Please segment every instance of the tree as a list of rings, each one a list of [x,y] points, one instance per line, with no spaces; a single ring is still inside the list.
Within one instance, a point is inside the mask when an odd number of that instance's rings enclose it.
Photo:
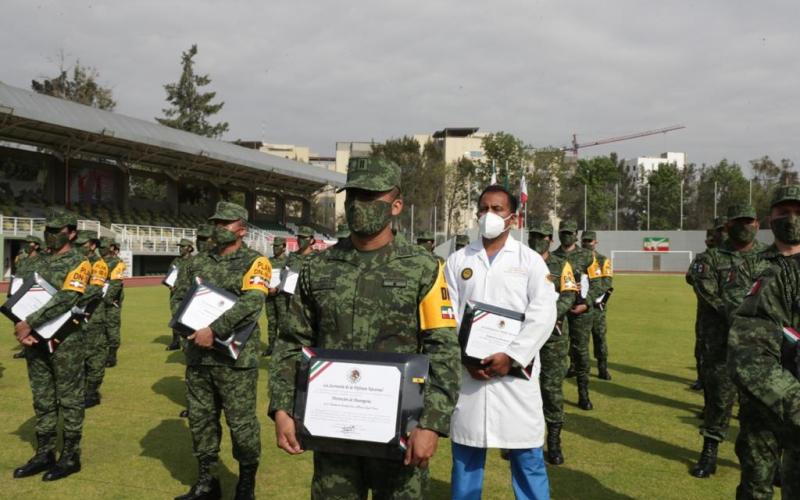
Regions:
[[[479,165],[468,158],[462,157],[446,166],[445,171],[444,194],[446,210],[447,232],[450,235],[459,233],[469,218],[476,213],[474,202],[473,191],[471,187],[472,181],[475,177]]]
[[[218,113],[224,107],[224,102],[212,103],[216,96],[216,92],[200,92],[200,88],[210,84],[211,80],[208,74],[200,75],[194,73],[194,58],[198,51],[197,45],[193,44],[189,50],[183,53],[181,58],[182,72],[178,82],[164,85],[167,95],[167,101],[171,104],[171,108],[163,109],[165,117],[155,119],[163,125],[208,137],[218,138],[229,129],[228,122],[223,122],[213,125],[209,123],[208,118]]]
[[[754,175],[751,181],[752,195],[752,204],[756,209],[758,215],[762,216],[768,214],[770,210],[771,199],[777,187],[792,184],[796,184],[798,179],[793,162],[787,159],[782,159],[779,166],[768,156],[766,155],[761,158],[750,162]]]
[[[749,182],[743,175],[739,165],[723,159],[718,164],[711,166],[704,165],[700,168],[697,192],[697,203],[694,209],[697,214],[698,220],[703,227],[710,227],[715,215],[715,194],[716,196],[716,216],[725,216],[729,205],[748,203],[749,193]]]
[[[557,211],[555,196],[558,192],[559,184],[558,179],[564,167],[564,151],[558,148],[547,147],[536,149],[532,156],[533,167],[526,175],[529,199],[526,209],[527,215],[531,220],[540,221],[549,219],[550,213]]]
[[[681,173],[674,163],[661,164],[655,169],[649,172],[647,176],[647,185],[642,188],[640,192],[642,206],[647,210],[649,204],[649,219],[649,228],[653,230],[674,230],[680,228]]]
[[[532,159],[522,140],[506,132],[500,131],[486,136],[482,141],[482,145],[486,158],[485,168],[479,170],[478,184],[482,189],[489,184],[492,173],[492,164],[496,169],[498,183],[513,190],[512,186],[518,185],[523,167],[530,163]]]
[[[577,220],[579,227],[583,227],[585,217],[587,228],[596,230],[613,228],[615,201],[615,185],[618,181],[619,173],[615,158],[604,156],[600,156],[589,159],[579,159],[574,168],[567,168],[559,174],[561,214],[563,218]]]
[[[52,96],[76,102],[97,108],[111,111],[115,108],[116,102],[113,98],[113,92],[111,88],[105,87],[98,83],[100,73],[93,67],[81,65],[78,59],[71,71],[64,68],[63,54],[58,76],[51,78],[44,78],[40,81],[32,80],[31,84],[32,90],[38,93]]]

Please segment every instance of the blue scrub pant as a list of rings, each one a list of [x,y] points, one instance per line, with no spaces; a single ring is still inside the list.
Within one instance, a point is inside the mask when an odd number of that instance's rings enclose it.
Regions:
[[[509,449],[510,455],[513,491],[517,500],[549,500],[549,484],[543,454],[542,447],[527,449]],[[452,443],[452,452],[453,464],[451,476],[451,499],[456,500],[480,500],[483,485],[484,469],[487,449],[473,447]]]

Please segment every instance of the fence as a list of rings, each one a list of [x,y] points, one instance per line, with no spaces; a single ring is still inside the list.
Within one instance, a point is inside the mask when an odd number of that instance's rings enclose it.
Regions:
[[[22,237],[43,232],[46,219],[42,218],[8,217],[0,215],[0,234],[7,237]],[[101,228],[99,221],[87,220],[78,220],[78,229],[83,230],[91,230],[99,235]]]

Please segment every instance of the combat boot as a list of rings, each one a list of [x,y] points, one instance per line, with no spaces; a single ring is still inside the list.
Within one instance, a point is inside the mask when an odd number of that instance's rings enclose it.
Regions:
[[[237,483],[234,500],[255,500],[255,491],[256,474],[258,467],[258,463],[254,464],[248,465],[240,465],[239,479]]]
[[[565,375],[565,378],[572,378],[576,376],[577,375],[574,366],[571,364],[570,364]]]
[[[55,455],[53,451],[56,438],[56,433],[43,433],[37,435],[37,449],[35,454],[26,464],[15,469],[13,473],[13,478],[25,478],[45,471],[51,468],[55,463]]]
[[[697,379],[691,384],[690,389],[692,390],[699,391],[703,390],[703,385],[701,381],[702,380]]]
[[[198,478],[191,488],[186,494],[175,497],[175,500],[217,500],[221,498],[221,487],[218,479],[212,475],[211,468],[215,461],[207,458],[199,460],[199,467]]]
[[[593,409],[593,405],[589,398],[588,384],[588,380],[579,377],[578,382],[578,407],[583,410],[588,411]]]
[[[117,364],[117,354],[116,350],[109,350],[109,351],[106,362],[106,367],[115,367]]]
[[[81,470],[80,455],[80,435],[75,435],[71,436],[65,436],[63,448],[58,460],[55,464],[42,478],[43,481],[55,481],[66,477]]]
[[[697,464],[691,469],[690,474],[695,477],[700,478],[707,478],[716,472],[717,464],[717,457],[719,442],[709,438],[705,438],[702,450]]]
[[[87,409],[96,406],[100,404],[100,395],[96,384],[92,384],[87,387],[84,402],[84,408]]]
[[[598,377],[603,380],[612,380],[611,376],[608,370],[608,366],[607,361],[603,360],[598,362]]]
[[[18,359],[25,358],[25,350],[23,347],[23,349],[19,351],[12,356],[13,359]]]
[[[172,337],[172,342],[166,347],[166,351],[170,351],[179,350],[180,348],[179,337],[177,333],[173,332]]]
[[[547,423],[547,452],[546,456],[549,463],[553,465],[560,465],[564,463],[564,459],[561,448],[561,440],[560,435],[562,427],[562,424],[558,423]]]

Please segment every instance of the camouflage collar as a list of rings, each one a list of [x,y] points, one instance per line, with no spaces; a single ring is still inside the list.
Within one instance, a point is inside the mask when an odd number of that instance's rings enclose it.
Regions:
[[[238,259],[244,257],[246,250],[247,252],[248,247],[243,243],[241,247],[234,252],[231,253],[224,256],[216,252],[208,252],[208,255],[214,260],[218,262],[229,260],[233,260]]]
[[[760,253],[768,249],[767,245],[757,240],[754,240],[754,244],[750,250],[745,252],[739,251],[734,249],[732,244],[730,240],[726,240],[721,247],[718,247],[717,250],[723,253],[730,254],[740,254],[745,255],[753,253]]]
[[[360,252],[353,246],[352,241],[348,238],[338,243],[327,251],[320,254],[328,260],[334,260],[346,262],[356,266],[358,266],[361,262]],[[400,258],[408,257],[414,255],[414,246],[400,242],[395,238],[389,245],[375,251],[382,252],[381,261],[388,262]]]

